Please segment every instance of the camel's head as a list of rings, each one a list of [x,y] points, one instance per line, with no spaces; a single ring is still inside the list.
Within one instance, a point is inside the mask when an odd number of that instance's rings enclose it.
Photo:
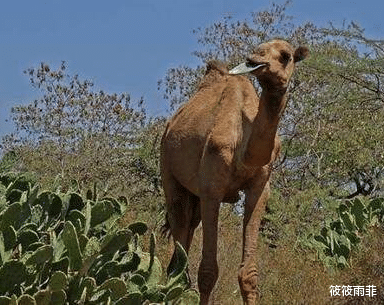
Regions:
[[[248,58],[246,63],[241,64],[229,72],[232,74],[251,73],[257,77],[262,87],[267,88],[277,88],[286,89],[296,63],[302,60],[308,56],[309,50],[305,47],[299,47],[295,50],[288,42],[281,40],[275,40],[261,44],[255,51],[253,55]]]

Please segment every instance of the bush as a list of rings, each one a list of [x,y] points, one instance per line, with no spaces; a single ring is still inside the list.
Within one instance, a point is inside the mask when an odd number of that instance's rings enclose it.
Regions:
[[[310,234],[309,238],[311,246],[318,250],[319,258],[328,266],[346,267],[352,250],[359,244],[364,233],[366,233],[368,228],[383,222],[384,218],[384,198],[370,200],[366,205],[359,199],[357,198],[352,201],[347,201],[339,205],[337,209],[338,217],[337,219],[327,223],[321,230],[320,234],[316,235]]]
[[[98,197],[91,194],[85,199],[74,188],[65,193],[39,190],[38,184],[33,183],[24,176],[6,175],[2,174],[1,178],[0,199],[0,304],[77,304],[135,304],[167,302],[171,304],[199,304],[199,294],[194,290],[188,289],[186,252],[177,244],[177,266],[164,285],[160,284],[163,277],[161,264],[155,254],[156,241],[153,232],[150,236],[149,252],[142,251],[140,240],[147,230],[147,224],[140,222],[133,223],[126,228],[119,226],[120,217],[126,208],[126,200],[111,198],[91,199]]]

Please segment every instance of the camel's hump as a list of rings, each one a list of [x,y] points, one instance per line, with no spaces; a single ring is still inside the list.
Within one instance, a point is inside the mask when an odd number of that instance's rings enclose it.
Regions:
[[[206,74],[207,74],[211,72],[216,71],[220,72],[222,74],[228,74],[229,71],[227,66],[225,63],[218,61],[211,61],[207,63],[207,67]]]

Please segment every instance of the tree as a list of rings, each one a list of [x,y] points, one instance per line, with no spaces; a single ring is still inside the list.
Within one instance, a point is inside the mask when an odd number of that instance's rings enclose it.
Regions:
[[[16,152],[24,169],[36,172],[44,185],[50,185],[55,181],[63,187],[67,187],[72,180],[76,180],[84,187],[88,187],[97,181],[103,192],[117,191],[133,198],[138,194],[157,194],[159,186],[158,177],[158,170],[155,170],[157,151],[147,149],[158,132],[158,120],[147,120],[143,98],[136,102],[132,101],[128,93],[116,94],[109,94],[102,91],[94,91],[92,81],[83,80],[77,75],[68,75],[66,62],[62,62],[56,70],[44,63],[35,68],[26,69],[25,73],[29,78],[32,87],[42,91],[42,96],[31,103],[13,107],[11,116],[16,128],[16,132],[3,138],[3,146],[6,152]]]
[[[326,27],[320,28],[310,22],[297,25],[287,11],[291,1],[281,4],[272,4],[268,9],[251,13],[252,20],[236,21],[230,16],[207,27],[195,30],[201,49],[193,54],[203,61],[202,65],[194,68],[185,66],[170,69],[159,85],[169,103],[171,112],[190,98],[203,74],[205,63],[211,60],[225,61],[231,67],[239,63],[260,43],[275,38],[284,38],[295,44],[307,44],[311,50],[311,57],[300,65],[296,71],[290,86],[288,106],[280,128],[280,133],[284,142],[281,160],[276,165],[279,169],[275,182],[281,190],[293,188],[304,189],[315,184],[328,189],[336,196],[352,196],[360,194],[366,195],[381,192],[384,163],[382,148],[384,144],[384,77],[384,40],[376,40],[367,38],[362,28],[355,22],[345,23],[338,27],[331,23]],[[256,88],[258,82],[254,80]]]
[[[59,69],[53,70],[45,63],[41,63],[39,67],[27,69],[24,73],[29,76],[31,87],[43,91],[42,97],[27,105],[16,106],[12,108],[12,118],[16,128],[16,134],[12,136],[13,139],[17,138],[20,143],[36,146],[48,141],[52,141],[68,151],[73,150],[86,139],[92,137],[104,138],[111,147],[121,146],[128,147],[135,144],[136,132],[144,126],[146,115],[142,98],[135,106],[131,101],[129,94],[125,93],[119,95],[115,94],[108,94],[101,90],[97,92],[92,90],[93,84],[90,80],[81,80],[78,75],[71,76],[67,74],[67,64],[63,61]],[[5,140],[3,144],[7,147],[12,147],[15,143]]]
[[[354,184],[355,190],[354,195],[369,195],[379,190],[382,179],[383,163],[382,146],[384,142],[383,105],[384,92],[383,81],[383,51],[384,41],[376,40],[371,40],[365,37],[363,28],[352,22],[337,29],[331,23],[328,28],[316,30],[324,35],[321,40],[312,45],[312,57],[303,67],[297,75],[299,86],[292,91],[292,99],[296,105],[299,101],[302,114],[294,130],[294,139],[291,152],[292,157],[306,156],[301,160],[303,174],[301,179],[306,179],[310,176],[323,186],[334,184],[335,188],[345,188],[346,184]]]

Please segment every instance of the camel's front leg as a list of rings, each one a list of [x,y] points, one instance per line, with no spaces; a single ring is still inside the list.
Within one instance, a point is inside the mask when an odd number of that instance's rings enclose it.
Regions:
[[[256,254],[257,250],[257,239],[259,232],[259,228],[262,215],[265,209],[266,202],[269,195],[269,180],[270,172],[268,168],[263,168],[246,191],[246,199],[244,215],[243,230],[243,255],[238,277],[244,304],[255,304],[257,297],[257,258]]]

